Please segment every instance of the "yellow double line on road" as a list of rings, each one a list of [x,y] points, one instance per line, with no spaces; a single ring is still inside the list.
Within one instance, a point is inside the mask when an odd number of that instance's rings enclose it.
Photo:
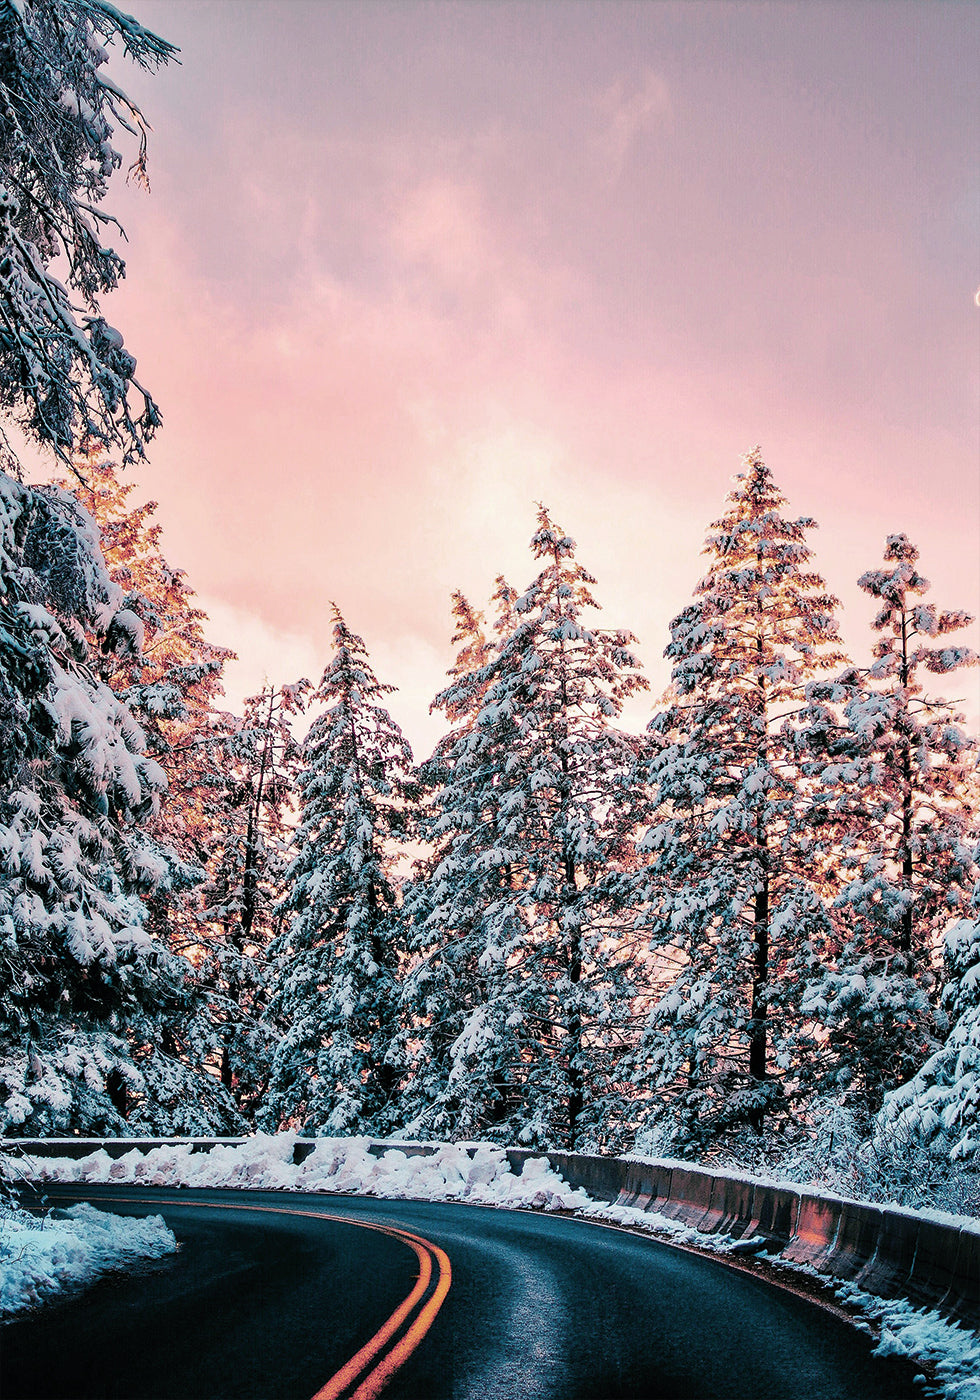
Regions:
[[[451,1270],[449,1258],[442,1249],[421,1237],[394,1227],[355,1221],[366,1228],[377,1230],[402,1241],[414,1250],[420,1262],[419,1277],[413,1290],[365,1346],[315,1394],[312,1400],[338,1400],[360,1379],[357,1389],[351,1393],[350,1400],[373,1400],[418,1346],[431,1326],[450,1288]],[[429,1289],[433,1273],[433,1262],[439,1267],[436,1287],[409,1327],[391,1349],[384,1354],[384,1349]],[[327,1217],[340,1220],[346,1217]]]
[[[184,1200],[170,1200],[94,1195],[87,1199],[100,1202],[174,1206],[292,1215],[349,1224],[383,1233],[406,1244],[415,1252],[420,1266],[418,1279],[411,1292],[369,1341],[313,1396],[313,1400],[373,1400],[418,1347],[431,1326],[450,1288],[452,1275],[449,1258],[441,1248],[420,1236],[394,1226],[338,1215],[290,1208]],[[405,1331],[400,1331],[430,1290],[435,1272],[435,1287]]]

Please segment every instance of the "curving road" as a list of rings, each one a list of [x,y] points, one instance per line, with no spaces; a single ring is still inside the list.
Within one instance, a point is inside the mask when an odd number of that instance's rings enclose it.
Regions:
[[[5,1326],[0,1332],[2,1400],[245,1400],[368,1400],[382,1389],[386,1400],[882,1400],[921,1396],[907,1363],[871,1358],[869,1340],[826,1309],[719,1263],[646,1238],[563,1217],[455,1205],[268,1192],[93,1187],[48,1189],[52,1202],[87,1199],[121,1214],[161,1213],[179,1238],[181,1251]]]

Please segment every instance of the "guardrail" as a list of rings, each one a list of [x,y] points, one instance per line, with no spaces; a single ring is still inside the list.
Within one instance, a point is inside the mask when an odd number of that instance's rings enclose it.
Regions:
[[[980,1221],[973,1227],[935,1221],[915,1211],[855,1202],[691,1165],[659,1161],[647,1163],[556,1152],[544,1154],[566,1181],[607,1202],[655,1212],[707,1233],[725,1233],[740,1239],[765,1236],[766,1252],[793,1263],[808,1264],[821,1274],[848,1281],[877,1296],[906,1298],[915,1305],[936,1310],[974,1329],[980,1328]],[[533,1152],[512,1150],[506,1155],[515,1172]]]
[[[851,1281],[869,1293],[888,1298],[903,1297],[918,1306],[933,1309],[972,1328],[980,1329],[980,1220],[975,1227],[938,1222],[914,1211],[851,1201],[678,1162],[642,1162],[572,1153],[507,1149],[510,1169],[519,1175],[527,1159],[545,1157],[570,1186],[583,1189],[598,1200],[660,1214],[706,1233],[726,1233],[738,1239],[765,1238],[765,1252],[837,1279]],[[146,1152],[156,1147],[186,1145],[196,1152],[244,1143],[242,1138],[100,1139],[6,1139],[29,1156],[66,1156],[78,1159],[102,1148],[113,1159],[135,1149]],[[409,1155],[430,1155],[442,1144],[375,1141],[367,1146],[374,1156],[396,1148]],[[316,1149],[315,1139],[297,1139],[293,1159],[298,1164]]]

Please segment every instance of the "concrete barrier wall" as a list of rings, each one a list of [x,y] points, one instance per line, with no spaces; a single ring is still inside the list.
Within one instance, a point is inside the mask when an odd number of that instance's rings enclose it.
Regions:
[[[906,1298],[918,1306],[934,1309],[975,1329],[980,1329],[980,1221],[976,1229],[933,1221],[912,1212],[843,1200],[787,1186],[766,1184],[687,1164],[658,1162],[648,1164],[547,1152],[555,1169],[572,1185],[582,1187],[599,1198],[656,1212],[708,1233],[723,1232],[739,1239],[765,1236],[767,1252],[795,1263],[807,1264],[830,1277],[851,1281],[876,1296]],[[508,1152],[513,1170],[532,1152]]]
[[[189,1146],[193,1152],[208,1151],[217,1146],[239,1146],[246,1142],[245,1138],[180,1138],[154,1139],[133,1137],[112,1139],[54,1138],[38,1139],[0,1138],[0,1147],[38,1157],[65,1157],[77,1160],[99,1150],[105,1151],[110,1158],[115,1159],[134,1149],[145,1153],[162,1146]]]
[[[248,1139],[239,1137],[215,1138],[179,1138],[153,1139],[132,1137],[128,1138],[98,1139],[66,1138],[29,1139],[0,1138],[0,1148],[6,1147],[36,1157],[65,1157],[77,1160],[99,1150],[105,1151],[110,1158],[115,1159],[134,1149],[145,1153],[162,1146],[189,1146],[192,1152],[207,1152],[216,1147],[243,1145]],[[368,1151],[378,1157],[388,1150],[397,1149],[409,1155],[430,1155],[438,1150],[438,1144],[409,1142],[384,1141],[368,1143]],[[299,1164],[316,1149],[316,1139],[297,1139],[293,1155],[294,1164]]]
[[[882,1297],[904,1297],[917,1306],[933,1309],[980,1330],[980,1221],[976,1229],[933,1221],[913,1212],[854,1202],[678,1162],[638,1162],[573,1153],[507,1149],[509,1168],[519,1174],[528,1159],[546,1156],[554,1169],[573,1187],[584,1189],[595,1199],[659,1214],[708,1233],[724,1233],[742,1241],[763,1237],[767,1253],[794,1263],[807,1264],[832,1278],[853,1281],[864,1290]],[[113,1159],[135,1148],[145,1152],[159,1146],[188,1144],[195,1151],[240,1144],[244,1139],[83,1139],[5,1140],[28,1155],[81,1157],[101,1148]],[[368,1145],[374,1156],[396,1148],[408,1155],[431,1155],[440,1144],[385,1141]],[[315,1149],[315,1141],[299,1139],[292,1155],[298,1164]]]

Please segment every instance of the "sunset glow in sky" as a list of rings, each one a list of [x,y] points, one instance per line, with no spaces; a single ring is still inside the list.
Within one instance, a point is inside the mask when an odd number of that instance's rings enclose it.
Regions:
[[[137,18],[181,47],[181,65],[146,78],[115,57],[111,76],[141,102],[152,125],[149,195],[119,183],[107,203],[129,232],[127,283],[104,303],[165,415],[137,494],[159,500],[167,559],[184,568],[212,618],[211,636],[241,652],[228,684],[235,702],[264,679],[318,678],[329,652],[331,599],[366,640],[380,676],[401,687],[390,708],[423,753],[441,731],[426,711],[450,661],[449,593],[457,586],[482,605],[500,570],[522,589],[534,574],[528,547],[539,499],[578,542],[580,558],[597,576],[605,624],[633,629],[655,695],[666,683],[667,622],[692,596],[706,524],[718,516],[741,453],[759,443],[795,514],[815,515],[817,564],[845,603],[844,632],[857,657],[866,655],[872,609],[853,581],[879,563],[886,533],[909,533],[939,605],[980,611],[980,173],[980,6],[968,3],[574,3],[244,0],[131,0]],[[954,680],[974,716],[980,711],[976,670]],[[650,696],[630,715],[637,728],[649,714]]]

